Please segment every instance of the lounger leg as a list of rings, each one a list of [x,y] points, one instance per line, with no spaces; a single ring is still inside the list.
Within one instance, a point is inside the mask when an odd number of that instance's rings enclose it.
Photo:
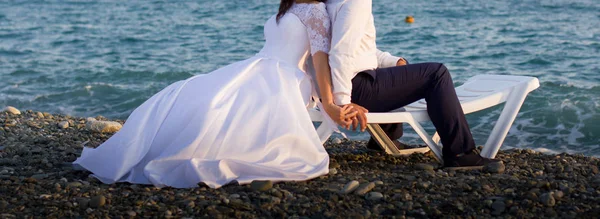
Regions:
[[[443,162],[443,156],[441,148],[438,145],[429,135],[421,125],[417,122],[415,120],[407,122],[415,131],[433,152],[435,156],[439,162]]]
[[[408,155],[415,153],[427,153],[434,146],[429,145],[433,142],[429,138],[428,147],[424,148],[404,149],[399,150],[395,146],[393,142],[382,129],[379,124],[368,124],[367,129],[376,142],[384,149],[386,153],[390,154],[395,156]],[[436,154],[436,158],[438,158],[438,161],[441,161],[441,150],[435,144],[436,150],[434,150],[434,154]],[[410,123],[409,124],[414,128],[420,128],[420,132],[424,133],[424,129],[418,124],[416,126]],[[426,139],[428,136],[425,132]],[[424,139],[422,135],[423,140]]]
[[[400,153],[399,151],[395,146],[393,142],[387,135],[383,130],[379,124],[367,124],[367,130],[384,151],[389,154],[395,155]]]
[[[499,150],[505,138],[521,107],[525,99],[528,94],[526,86],[522,86],[516,88],[512,91],[505,104],[504,108],[497,121],[480,155],[487,158],[494,158]]]

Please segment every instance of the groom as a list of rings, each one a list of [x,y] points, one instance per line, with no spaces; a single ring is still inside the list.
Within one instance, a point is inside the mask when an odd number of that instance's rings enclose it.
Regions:
[[[329,58],[331,70],[334,100],[337,105],[352,105],[361,112],[355,124],[360,123],[363,132],[366,127],[366,109],[371,112],[387,112],[404,106],[423,98],[427,101],[427,111],[440,136],[443,146],[443,158],[445,167],[465,167],[480,166],[496,160],[484,158],[474,151],[475,144],[454,88],[449,71],[442,63],[431,63],[407,64],[402,59],[380,51],[376,47],[376,33],[372,11],[372,0],[328,0],[327,5],[328,13],[332,22],[332,40]],[[383,128],[391,139],[396,139],[402,135],[402,126],[393,125]],[[371,139],[371,147],[375,142]]]

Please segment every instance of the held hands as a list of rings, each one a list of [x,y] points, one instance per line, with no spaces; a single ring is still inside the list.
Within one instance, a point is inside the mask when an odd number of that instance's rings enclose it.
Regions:
[[[327,114],[339,125],[346,129],[350,130],[351,128],[356,131],[360,124],[361,131],[365,131],[367,126],[367,122],[366,113],[368,113],[367,109],[359,105],[352,103],[346,105],[340,106],[339,106],[332,103],[328,104],[322,104]]]
[[[342,106],[344,107],[349,107],[350,109],[351,114],[348,115],[353,115],[350,118],[352,124],[352,128],[355,132],[358,128],[360,124],[360,131],[364,132],[366,130],[367,124],[367,120],[366,113],[368,113],[367,109],[361,106],[354,103],[351,103],[346,105]],[[342,126],[345,128],[349,130],[351,128],[348,124],[348,126]]]
[[[331,119],[339,125],[347,129],[352,125],[352,118],[356,116],[358,113],[358,111],[354,111],[352,106],[347,105],[341,107],[331,103],[328,104],[323,104],[324,109]]]

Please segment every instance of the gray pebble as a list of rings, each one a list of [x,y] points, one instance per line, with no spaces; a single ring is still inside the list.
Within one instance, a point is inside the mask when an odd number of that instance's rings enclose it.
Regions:
[[[555,200],[560,200],[563,196],[564,198],[564,192],[559,190],[558,191],[554,191],[553,194],[553,198],[554,196]]]
[[[375,188],[375,183],[371,182],[360,185],[355,191],[355,194],[360,195],[364,195],[370,191],[374,188]]]
[[[501,161],[499,162],[497,162],[489,163],[483,167],[484,172],[502,174],[500,173],[504,173],[505,170],[505,166],[503,162]]]
[[[342,143],[341,139],[338,138],[334,138],[336,139],[333,139],[332,143],[335,144],[341,144]]]
[[[127,210],[127,215],[131,217],[134,217],[138,214],[134,211],[130,211],[132,210],[128,211]]]
[[[355,181],[348,182],[343,188],[340,192],[342,194],[348,194],[352,192],[357,189],[360,184],[358,181],[354,180]]]
[[[97,196],[92,197],[89,204],[90,204],[90,207],[95,208],[101,207],[105,205],[106,201],[106,199],[105,197],[101,195],[97,195]]]
[[[416,169],[421,170],[434,170],[434,166],[429,164],[419,163],[420,164],[416,164],[415,167]]]
[[[421,188],[426,189],[430,187],[431,183],[432,182],[427,181],[425,182],[420,182],[418,183],[418,187]]]
[[[59,123],[58,122],[58,127],[62,129],[67,129],[69,127],[69,123],[67,121],[63,121]]]
[[[48,174],[34,174],[36,175],[32,175],[31,178],[33,178],[37,180],[41,180],[47,178],[48,176]]]
[[[7,112],[14,115],[20,115],[21,113],[17,108],[10,106],[8,106],[4,108],[3,111],[3,112]]]
[[[493,210],[492,214],[497,216],[504,212],[506,208],[506,205],[504,201],[500,200],[496,200],[496,201],[492,203],[491,207]]]
[[[87,209],[89,205],[90,200],[86,198],[79,198],[77,203],[81,209]]]
[[[550,193],[545,193],[540,196],[540,203],[541,203],[547,206],[551,207],[555,205],[556,203],[556,201],[554,197],[552,192],[548,192]]]
[[[373,201],[377,201],[382,199],[383,198],[383,194],[379,192],[371,192],[369,193],[364,197],[368,200]]]
[[[70,182],[72,183],[68,183],[67,186],[68,187],[81,187],[83,184],[80,182]]]
[[[122,127],[121,123],[110,121],[88,121],[86,124],[86,128],[91,131],[101,133],[113,133],[119,131]]]
[[[273,183],[270,181],[262,181],[256,180],[251,182],[251,188],[256,191],[266,191],[272,188],[273,187]]]

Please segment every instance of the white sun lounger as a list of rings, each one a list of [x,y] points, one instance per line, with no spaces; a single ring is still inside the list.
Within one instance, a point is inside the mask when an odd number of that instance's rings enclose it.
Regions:
[[[505,102],[506,103],[481,153],[482,157],[494,158],[499,150],[527,95],[532,91],[539,87],[539,82],[537,78],[524,76],[496,75],[478,75],[469,79],[462,85],[455,88],[465,114],[471,113],[498,105]],[[390,112],[382,113],[367,113],[368,124],[367,129],[371,135],[388,154],[395,155],[406,155],[414,153],[424,153],[430,150],[435,154],[439,161],[442,161],[442,150],[439,141],[439,137],[436,132],[432,138],[419,123],[430,121],[429,117],[426,110],[426,102],[422,99],[407,106]],[[390,139],[383,131],[379,125],[387,123],[408,123],[424,141],[428,147],[411,149],[398,150]],[[320,122],[323,118],[322,114],[315,110],[310,109],[309,112],[313,121]]]

